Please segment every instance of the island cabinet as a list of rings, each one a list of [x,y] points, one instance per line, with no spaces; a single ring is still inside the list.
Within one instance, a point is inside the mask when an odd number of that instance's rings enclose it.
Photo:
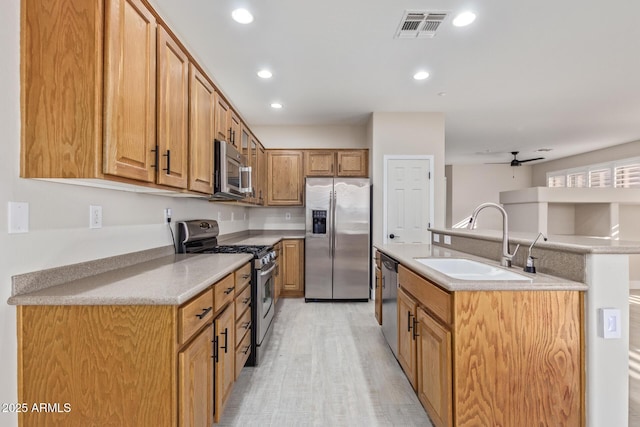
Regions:
[[[583,293],[578,291],[546,290],[525,291],[515,290],[449,292],[401,265],[398,274],[400,288],[398,302],[399,340],[399,360],[414,357],[409,352],[415,352],[415,369],[401,361],[401,365],[415,388],[419,398],[435,426],[476,426],[480,425],[527,426],[551,425],[584,426],[584,380]]]
[[[248,336],[247,327],[241,339],[236,338],[236,319],[245,320],[248,309],[246,289],[250,289],[250,263],[233,272],[181,305],[30,305],[17,307],[18,331],[18,397],[20,402],[43,402],[58,403],[61,409],[55,412],[28,411],[19,414],[19,425],[26,426],[116,425],[121,426],[206,426],[219,421],[237,375],[236,362],[244,363]],[[236,298],[236,287],[242,289]],[[236,306],[243,312],[237,316]]]
[[[303,206],[304,179],[303,178],[303,152],[300,150],[267,150],[267,204],[270,206]]]

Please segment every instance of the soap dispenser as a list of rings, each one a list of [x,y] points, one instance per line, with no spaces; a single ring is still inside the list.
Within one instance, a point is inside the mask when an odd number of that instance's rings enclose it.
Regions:
[[[530,246],[529,245],[528,255],[524,269],[525,272],[530,273],[536,273],[535,262],[536,257],[533,257],[531,253],[532,253],[532,249],[535,244],[541,236],[543,237],[544,241],[548,240],[546,236],[541,232],[540,232],[536,238]]]

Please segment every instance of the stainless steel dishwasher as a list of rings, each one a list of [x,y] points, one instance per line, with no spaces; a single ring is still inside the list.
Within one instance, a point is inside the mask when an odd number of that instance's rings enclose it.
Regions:
[[[382,274],[382,330],[383,334],[395,356],[397,359],[398,335],[397,314],[398,262],[381,252]]]

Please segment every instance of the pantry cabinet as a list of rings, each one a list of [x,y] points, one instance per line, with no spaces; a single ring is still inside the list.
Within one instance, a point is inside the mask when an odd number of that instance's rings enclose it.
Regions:
[[[267,150],[267,168],[268,172],[267,181],[268,193],[267,204],[270,206],[303,206],[303,189],[304,185],[303,172],[303,153],[299,150]]]

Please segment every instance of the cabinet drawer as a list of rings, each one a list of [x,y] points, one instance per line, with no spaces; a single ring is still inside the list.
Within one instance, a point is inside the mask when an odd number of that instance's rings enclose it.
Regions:
[[[235,272],[235,276],[236,292],[240,292],[250,283],[251,279],[251,263],[247,263],[242,267]]]
[[[214,312],[213,307],[213,291],[210,289],[189,301],[178,309],[179,329],[179,338],[180,344],[185,342],[201,327],[212,320]]]
[[[246,333],[249,332],[252,326],[251,323],[251,310],[246,310],[242,316],[236,321],[236,340],[235,345],[238,346],[241,342]]]
[[[403,288],[417,299],[419,303],[441,320],[449,326],[452,322],[452,298],[450,294],[432,283],[400,265],[398,271],[398,279],[401,287]]]
[[[214,312],[218,312],[222,308],[229,302],[233,300],[235,296],[235,287],[234,274],[232,273],[227,276],[223,279],[218,282],[214,285]]]
[[[251,333],[247,333],[239,345],[236,350],[235,371],[235,379],[237,380],[239,376],[242,369],[251,353]]]
[[[244,312],[251,304],[251,287],[246,287],[240,294],[236,296],[235,301],[235,312],[236,318],[240,317]]]

